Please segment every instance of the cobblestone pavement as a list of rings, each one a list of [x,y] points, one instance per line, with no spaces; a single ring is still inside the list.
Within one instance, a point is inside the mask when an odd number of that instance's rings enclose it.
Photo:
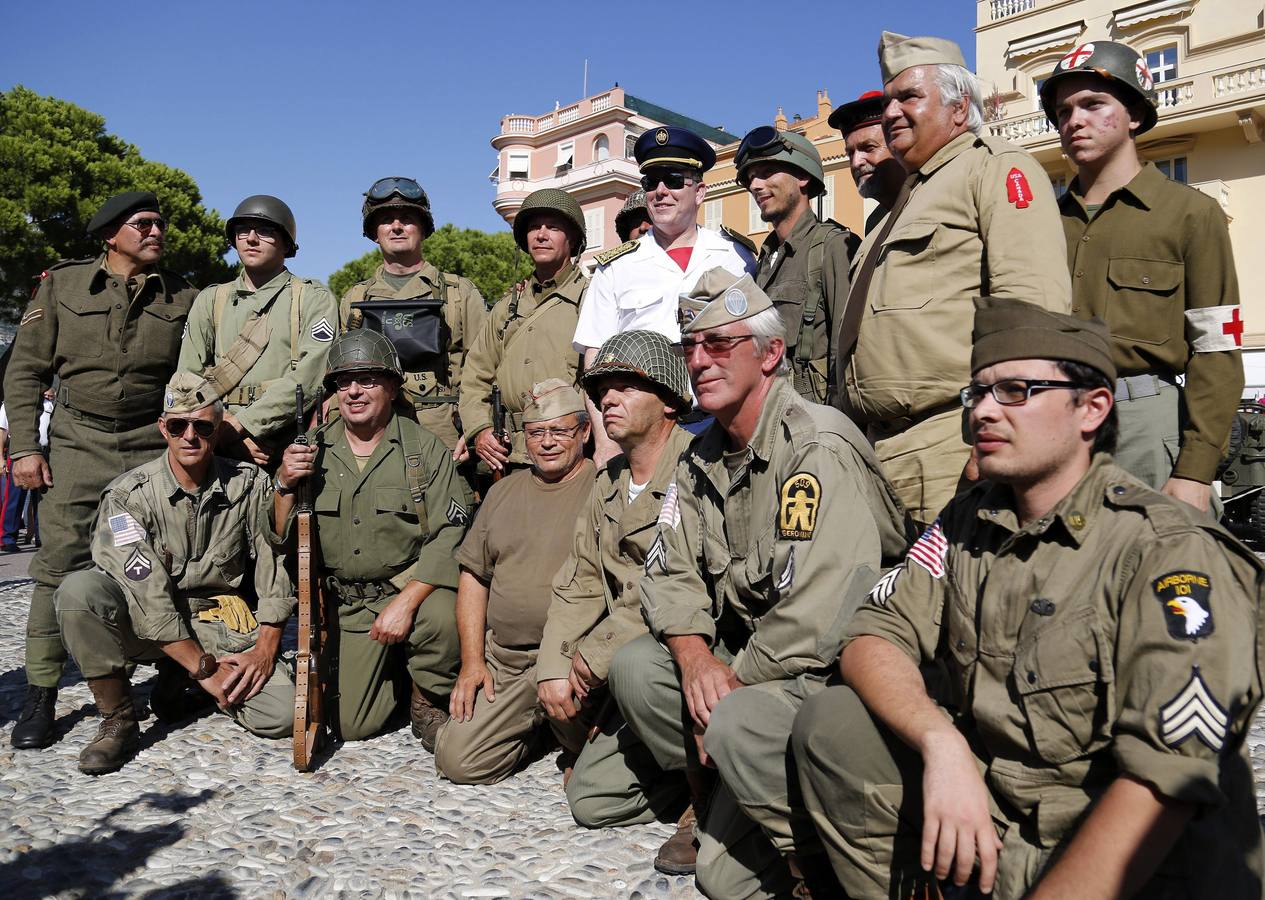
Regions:
[[[340,746],[313,775],[296,773],[290,765],[290,744],[253,737],[223,716],[212,715],[169,729],[151,718],[142,724],[142,752],[120,772],[94,779],[76,771],[77,754],[97,728],[90,692],[75,670],[63,680],[57,708],[62,739],[46,751],[14,751],[7,740],[24,695],[23,636],[30,585],[6,557],[0,570],[0,898],[57,897],[311,898],[316,897],[512,898],[697,897],[692,878],[661,876],[650,867],[654,852],[673,829],[664,824],[592,831],[578,828],[569,815],[553,753],[499,786],[456,786],[437,778],[431,758],[405,728],[369,741]],[[141,667],[134,678],[138,700],[147,697],[153,668]]]

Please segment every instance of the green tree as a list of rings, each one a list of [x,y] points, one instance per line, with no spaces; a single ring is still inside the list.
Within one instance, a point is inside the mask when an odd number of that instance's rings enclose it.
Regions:
[[[422,245],[425,259],[443,271],[463,276],[472,281],[489,304],[493,304],[505,294],[510,286],[530,274],[532,270],[532,258],[518,250],[510,231],[489,233],[474,229],[459,229],[449,223],[436,230]],[[379,251],[372,251],[344,265],[329,277],[329,287],[339,298],[355,283],[369,278],[382,260]]]
[[[163,265],[202,285],[229,279],[235,271],[223,258],[228,248],[220,216],[204,207],[197,185],[186,172],[142,157],[136,147],[105,131],[105,118],[66,101],[40,95],[20,85],[0,94],[0,320],[12,321],[24,306],[42,271],[60,259],[89,257],[101,252],[101,242],[84,234],[87,223],[107,197],[126,190],[152,190],[160,197],[164,216],[171,222]]]

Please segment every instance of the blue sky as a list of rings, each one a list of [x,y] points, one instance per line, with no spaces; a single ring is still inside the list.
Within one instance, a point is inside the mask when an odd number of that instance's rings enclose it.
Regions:
[[[507,227],[492,208],[495,155],[489,143],[505,113],[538,114],[582,97],[584,59],[589,59],[589,94],[620,83],[628,92],[737,133],[772,120],[777,107],[811,116],[817,89],[826,88],[836,105],[878,84],[875,47],[882,30],[953,37],[973,65],[975,4],[962,0],[861,4],[838,2],[555,3],[525,2],[408,3],[258,2],[252,4],[173,2],[131,5],[67,1],[5,5],[1,16],[0,89],[18,84],[71,101],[105,116],[108,130],[137,145],[144,156],[184,169],[196,179],[206,203],[226,216],[245,195],[270,192],[289,202],[297,215],[300,249],[293,270],[322,280],[347,261],[373,248],[360,233],[360,195],[378,176],[395,174],[416,176],[431,196],[437,222],[497,231]]]

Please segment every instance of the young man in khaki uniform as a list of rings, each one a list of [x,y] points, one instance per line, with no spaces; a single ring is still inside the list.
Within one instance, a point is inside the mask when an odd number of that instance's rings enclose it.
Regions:
[[[528,194],[512,224],[516,244],[533,259],[534,271],[524,287],[515,286],[496,304],[471,343],[461,375],[460,414],[466,437],[455,458],[465,459],[469,448],[492,470],[501,471],[509,464],[522,466],[528,463],[523,440],[523,410],[535,384],[556,377],[573,385],[581,357],[571,344],[588,280],[576,261],[585,248],[584,214],[578,202],[561,190],[545,189]],[[510,447],[501,443],[503,436],[493,434],[492,386],[499,386]]]
[[[879,48],[885,99],[883,126],[888,146],[907,172],[906,186],[879,230],[867,235],[857,256],[839,343],[839,405],[867,434],[902,501],[917,522],[927,524],[960,487],[969,458],[957,392],[968,377],[973,296],[1021,297],[1062,313],[1071,310],[1067,268],[1050,248],[1061,246],[1057,206],[1047,175],[1031,156],[1015,146],[981,134],[983,123],[979,83],[966,68],[960,49],[949,40],[884,33]]]
[[[574,522],[593,490],[594,465],[583,456],[590,426],[583,399],[570,382],[554,378],[534,385],[522,416],[531,468],[516,471],[492,486],[455,558],[461,567],[456,612],[463,663],[450,699],[450,718],[440,731],[434,756],[439,774],[457,783],[495,783],[509,776],[552,733],[569,754],[577,753],[585,735],[581,724],[544,720],[536,691],[536,664],[554,577],[570,548],[558,524]]]
[[[833,374],[834,343],[848,289],[848,273],[851,257],[861,241],[852,232],[832,220],[820,221],[811,209],[811,200],[825,192],[821,156],[808,138],[793,131],[780,132],[771,126],[759,126],[745,136],[736,153],[737,179],[759,206],[762,221],[772,223],[773,231],[761,248],[754,277],[758,286],[768,293],[781,316],[787,341],[786,354],[796,391],[809,402],[826,403]]]
[[[691,392],[683,361],[666,337],[656,332],[633,330],[614,335],[600,346],[593,365],[584,373],[584,387],[593,405],[602,411],[605,429],[621,451],[600,471],[586,509],[579,516],[569,556],[557,575],[536,668],[539,701],[552,720],[570,723],[596,716],[601,732],[583,746],[565,790],[574,816],[580,824],[595,827],[610,823],[631,824],[670,814],[686,799],[686,787],[678,777],[645,786],[621,752],[619,733],[624,729],[605,689],[614,653],[631,640],[648,633],[641,609],[639,586],[660,509],[680,457],[693,437],[676,423],[691,407]],[[662,869],[689,871],[694,859],[692,805],[685,826],[660,850],[656,863]],[[612,797],[627,797],[626,809],[610,809]]]
[[[292,275],[284,262],[297,254],[296,225],[291,209],[279,198],[257,194],[240,202],[224,228],[242,263],[242,271],[234,282],[207,287],[194,300],[180,354],[179,369],[207,378],[207,390],[221,397],[226,409],[220,453],[266,466],[277,463],[281,451],[295,436],[295,388],[302,385],[306,404],[313,404],[324,373],[328,349],[338,330],[337,302],[324,284]]]
[[[1265,576],[1259,560],[1205,516],[1143,485],[1114,464],[1110,455],[1115,436],[1113,340],[1102,322],[1054,314],[1020,301],[983,298],[975,320],[972,383],[962,392],[984,482],[954,499],[898,566],[880,580],[850,624],[840,664],[845,683],[807,701],[796,720],[792,743],[806,803],[837,875],[852,899],[937,895],[930,879],[975,884],[998,897],[1258,897],[1262,888],[1262,838],[1245,735],[1261,700],[1260,605]],[[924,683],[923,673],[934,669],[944,677]]]
[[[434,354],[421,354],[414,359],[402,354],[405,376],[403,393],[414,405],[419,423],[436,435],[451,452],[457,448],[461,434],[456,420],[460,381],[466,354],[487,315],[487,305],[470,279],[440,271],[423,258],[422,244],[434,231],[434,221],[427,195],[414,179],[402,177],[381,178],[366,192],[362,210],[363,234],[380,247],[384,261],[371,278],[352,286],[341,300],[339,315],[343,331],[373,324],[355,304],[367,301],[439,301],[441,326],[434,316],[416,316],[436,323],[436,340],[443,344]],[[415,303],[396,314],[377,316],[383,322],[381,329],[389,338],[408,333],[416,307]]]
[[[289,670],[276,664],[283,630],[295,604],[293,586],[271,538],[272,486],[270,477],[252,464],[215,455],[224,408],[198,375],[177,372],[166,389],[157,429],[168,447],[161,456],[113,480],[103,492],[91,549],[94,568],[67,575],[55,594],[57,616],[69,649],[92,691],[102,722],[97,735],[80,753],[79,770],[95,776],[120,769],[138,746],[139,727],[130,691],[128,667],[132,662],[168,660],[246,730],[273,739],[291,735],[295,691]]]
[[[340,415],[302,444],[287,447],[276,477],[275,511],[276,531],[289,537],[295,504],[293,493],[299,480],[309,476],[326,587],[338,612],[331,637],[337,676],[330,702],[333,722],[343,740],[360,740],[381,732],[410,686],[412,731],[426,749],[433,752],[436,732],[447,718],[447,702],[460,660],[454,612],[458,570],[453,555],[464,534],[471,505],[468,490],[456,472],[449,450],[430,432],[393,408],[405,377],[394,349],[383,335],[368,329],[356,329],[337,338],[330,348],[325,390],[337,393]]]
[[[1241,350],[1243,329],[1234,260],[1224,212],[1212,198],[1170,179],[1139,158],[1136,140],[1157,121],[1156,96],[1145,58],[1128,46],[1104,40],[1079,46],[1060,61],[1040,90],[1046,115],[1058,129],[1065,155],[1078,166],[1078,174],[1060,201],[1073,287],[1073,313],[1085,319],[1096,315],[1106,320],[1114,339],[1114,361],[1121,379],[1115,390],[1121,435],[1116,462],[1152,487],[1206,511],[1210,505],[1211,489],[1244,384]]]
[[[28,686],[26,701],[9,738],[16,749],[44,748],[55,740],[54,721],[57,686],[67,657],[57,625],[53,596],[63,577],[90,564],[91,526],[104,486],[117,475],[151,460],[165,445],[153,424],[161,412],[162,391],[175,369],[183,326],[196,292],[182,277],[159,267],[166,235],[166,222],[153,192],[131,192],[110,197],[88,224],[88,233],[104,240],[104,251],[97,258],[61,262],[46,273],[19,324],[5,380],[5,400],[9,418],[13,481],[22,489],[47,490],[41,504],[41,546],[29,566],[34,583],[27,626],[25,667]],[[44,394],[56,378],[60,379],[47,460],[41,450],[38,429]]]
[[[622,743],[630,760],[639,739],[660,770],[691,773],[691,788],[704,782],[701,767],[715,765],[721,779],[706,811],[699,809],[698,887],[710,897],[786,895],[794,886],[794,877],[812,871],[821,851],[794,800],[785,757],[793,716],[804,699],[823,688],[847,622],[888,559],[897,559],[907,546],[904,514],[863,435],[836,410],[804,401],[789,383],[780,315],[750,277],[714,270],[704,274],[688,301],[681,343],[699,407],[717,419],[685,452],[663,504],[641,586],[642,606],[651,634],[632,640],[614,656],[609,685],[632,732]]]

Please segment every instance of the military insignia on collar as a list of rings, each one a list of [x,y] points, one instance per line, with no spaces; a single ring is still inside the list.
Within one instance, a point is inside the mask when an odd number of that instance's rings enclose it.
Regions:
[[[664,145],[668,142],[669,136],[667,131],[665,128],[661,128],[656,131],[655,138],[657,144]]]
[[[323,317],[311,326],[311,334],[314,339],[320,342],[331,342],[335,336],[335,332],[327,318]]]
[[[42,308],[37,308],[29,311],[21,318],[19,327],[35,322],[43,317],[44,311]]]
[[[454,498],[451,498],[447,511],[446,516],[450,523],[454,525],[463,526],[467,525],[469,520],[468,512],[465,507]]]
[[[820,483],[814,475],[806,472],[799,472],[789,477],[781,485],[777,535],[778,539],[808,540],[813,537],[819,506],[822,498]]]
[[[144,580],[152,570],[152,563],[144,554],[138,546],[124,564],[124,574],[130,580],[138,582]]]
[[[1214,752],[1220,752],[1224,745],[1230,718],[1225,709],[1216,701],[1201,674],[1198,666],[1193,666],[1190,679],[1180,692],[1160,709],[1160,727],[1162,739],[1169,747],[1176,748],[1193,735]]]
[[[1093,56],[1096,46],[1092,43],[1087,43],[1078,46],[1061,59],[1059,65],[1059,69],[1064,70],[1068,70],[1080,67]]]
[[[680,523],[679,492],[677,483],[674,479],[669,485],[666,491],[657,520],[658,525],[670,527],[674,532]]]
[[[727,292],[724,298],[724,305],[727,312],[733,316],[740,316],[746,314],[748,307],[748,303],[745,294],[740,290],[735,288]]]
[[[905,569],[904,563],[894,567],[883,575],[871,590],[868,596],[871,603],[885,608],[890,597],[894,593],[896,581]]]
[[[934,577],[938,579],[943,577],[946,571],[947,545],[939,517],[931,527],[926,530],[908,551],[907,558],[914,561],[924,568]]]
[[[144,530],[136,520],[127,512],[108,517],[108,523],[112,536],[113,544],[116,548],[136,543],[145,540],[146,534]]]
[[[789,592],[793,585],[795,574],[795,547],[792,546],[786,563],[780,576],[775,584],[775,588],[779,594],[784,595]]]
[[[1194,641],[1212,635],[1215,625],[1210,604],[1211,586],[1209,577],[1205,574],[1191,571],[1175,571],[1153,580],[1153,590],[1162,607],[1168,631],[1171,637],[1180,640]]]

